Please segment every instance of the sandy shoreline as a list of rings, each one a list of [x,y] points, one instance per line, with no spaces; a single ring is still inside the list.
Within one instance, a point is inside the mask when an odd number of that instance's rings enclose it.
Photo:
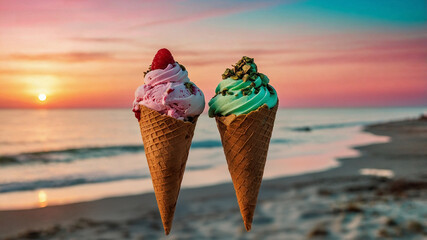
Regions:
[[[83,239],[155,239],[159,238],[178,239],[279,239],[301,239],[315,237],[325,237],[329,239],[371,239],[377,237],[416,239],[427,238],[427,148],[427,120],[408,120],[374,125],[366,127],[366,131],[378,135],[391,136],[391,142],[357,147],[361,153],[361,157],[340,159],[342,164],[338,167],[327,171],[263,181],[251,233],[245,232],[231,183],[199,188],[183,189],[180,194],[171,235],[165,238],[153,193],[104,199],[95,201],[27,210],[0,211],[0,238],[11,239],[62,239],[66,238]],[[393,178],[360,175],[362,169],[380,169],[387,170],[393,174]],[[367,173],[376,173],[372,170]]]

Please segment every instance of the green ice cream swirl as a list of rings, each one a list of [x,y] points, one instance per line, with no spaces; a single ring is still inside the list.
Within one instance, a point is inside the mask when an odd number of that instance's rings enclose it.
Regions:
[[[238,115],[247,114],[265,104],[270,108],[274,107],[277,103],[278,100],[276,90],[269,84],[269,80],[267,76],[257,71],[257,67],[252,58],[244,57],[231,69],[227,69],[222,76],[223,80],[218,85],[215,91],[216,95],[209,101],[209,117],[220,116],[226,116],[232,114]]]

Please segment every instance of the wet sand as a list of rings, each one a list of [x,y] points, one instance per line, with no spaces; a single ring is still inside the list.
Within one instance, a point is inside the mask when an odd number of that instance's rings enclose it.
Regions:
[[[385,238],[422,239],[427,237],[427,120],[407,120],[367,126],[364,131],[378,135],[392,137],[390,142],[357,147],[361,154],[358,158],[339,159],[341,166],[327,171],[263,181],[254,218],[251,232],[247,233],[244,228],[235,198],[232,184],[223,184],[201,188],[183,189],[180,194],[172,230],[169,236],[164,236],[163,229],[153,193],[111,198],[94,201],[26,210],[0,211],[0,238],[6,239],[205,239],[364,239]]]

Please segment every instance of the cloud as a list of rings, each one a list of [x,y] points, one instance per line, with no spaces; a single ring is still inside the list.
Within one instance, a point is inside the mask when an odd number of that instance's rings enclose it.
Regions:
[[[223,16],[232,14],[242,12],[253,10],[261,8],[268,7],[275,5],[279,3],[279,1],[267,1],[269,2],[257,3],[251,3],[246,5],[241,3],[237,6],[235,6],[224,8],[217,8],[206,10],[193,14],[190,13],[183,16],[178,16],[171,18],[154,20],[150,21],[131,27],[131,29],[141,28],[146,27],[151,27],[155,26],[182,23],[192,22],[205,19]]]
[[[307,56],[297,59],[288,60],[284,61],[285,64],[300,65],[329,64],[367,63],[398,62],[425,63],[427,59],[427,38],[417,38],[413,39],[403,39],[393,40],[371,43],[361,47],[337,51],[328,51],[312,56]]]
[[[8,56],[8,59],[18,61],[40,61],[61,62],[74,63],[83,62],[104,61],[108,61],[115,60],[115,58],[112,54],[105,52],[69,52],[67,53],[56,53],[34,54],[12,54]]]
[[[239,49],[220,49],[188,50],[182,50],[178,49],[173,51],[173,53],[182,57],[203,56],[203,57],[210,56],[233,56],[245,54],[249,56],[259,55],[264,55],[268,56],[271,55],[275,55],[295,53],[301,52],[302,50],[294,48],[282,49],[273,49],[253,48],[243,48]]]
[[[393,62],[421,62],[427,60],[427,52],[393,52],[389,53],[351,53],[332,56],[311,57],[311,58],[284,61],[285,64],[300,65],[327,64],[337,64],[360,63],[370,63]]]
[[[108,37],[72,37],[67,39],[78,42],[86,42],[103,43],[130,43],[135,41],[131,39],[122,38]]]
[[[399,39],[395,39],[373,44],[370,46],[363,48],[360,49],[362,50],[386,50],[407,49],[422,49],[426,50],[427,48],[427,37],[416,37],[418,38]]]
[[[61,27],[69,27],[76,23],[89,28],[102,26],[105,23],[109,30],[114,29],[131,29],[143,27],[164,25],[176,23],[182,23],[195,21],[203,19],[217,17],[262,8],[285,2],[290,2],[290,0],[271,0],[260,3],[256,1],[214,1],[173,1],[169,0],[161,1],[146,1],[130,0],[118,2],[113,0],[71,1],[62,1],[48,0],[40,2],[32,1],[23,2],[19,1],[10,1],[0,0],[0,25],[4,28],[34,26]]]

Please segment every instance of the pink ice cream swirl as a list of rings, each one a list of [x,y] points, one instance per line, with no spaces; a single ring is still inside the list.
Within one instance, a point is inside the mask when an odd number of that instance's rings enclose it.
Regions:
[[[133,103],[133,111],[138,119],[140,119],[140,105],[144,105],[144,106],[157,111],[162,114],[164,114],[180,120],[188,120],[199,115],[203,112],[205,104],[204,96],[202,92],[194,83],[190,82],[187,71],[181,69],[180,65],[176,63],[170,64],[164,69],[159,69],[153,70],[147,73],[144,79],[144,84],[138,87],[135,93],[135,99]]]

